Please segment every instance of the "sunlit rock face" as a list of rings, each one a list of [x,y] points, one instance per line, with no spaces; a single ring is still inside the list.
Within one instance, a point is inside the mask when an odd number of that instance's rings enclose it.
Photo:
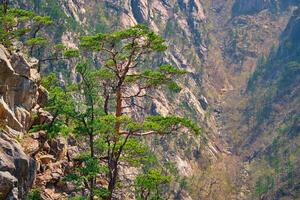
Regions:
[[[0,199],[23,199],[26,194],[31,187],[35,178],[36,166],[35,161],[23,152],[23,149],[18,141],[29,128],[32,122],[32,116],[39,108],[38,101],[45,101],[47,94],[45,91],[40,89],[37,83],[40,79],[39,75],[34,67],[35,67],[36,61],[27,61],[21,53],[10,53],[2,46],[0,46]]]

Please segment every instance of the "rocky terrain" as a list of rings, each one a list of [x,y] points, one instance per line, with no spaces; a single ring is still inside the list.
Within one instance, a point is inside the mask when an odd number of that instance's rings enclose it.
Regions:
[[[41,131],[39,132],[29,133],[30,128],[35,125],[47,123],[51,123],[52,116],[42,108],[47,103],[48,97],[48,92],[40,84],[40,75],[37,71],[36,67],[37,63],[37,59],[27,58],[23,53],[11,53],[1,45],[0,48],[1,79],[0,108],[0,160],[0,199],[25,199],[30,189],[37,186],[44,191],[42,195],[43,199],[60,199],[68,195],[62,191],[72,192],[73,186],[62,181],[65,171],[73,167],[73,163],[67,162],[71,159],[78,153],[78,148],[71,143],[69,144],[63,137],[51,140],[46,139],[45,132]],[[60,190],[59,194],[55,194],[57,189]]]
[[[12,1],[15,6],[33,10],[38,13],[50,15],[56,21],[55,26],[48,29],[49,41],[55,42],[60,41],[69,47],[77,47],[79,35],[110,31],[120,27],[125,27],[140,23],[144,23],[165,38],[169,46],[168,50],[160,61],[170,63],[178,68],[187,70],[189,74],[182,80],[177,81],[183,89],[175,97],[158,91],[149,111],[162,114],[177,114],[188,117],[198,122],[204,129],[204,134],[208,141],[204,144],[202,138],[181,134],[176,137],[165,136],[147,142],[156,151],[161,162],[173,161],[180,175],[186,183],[183,189],[180,183],[173,183],[171,199],[230,199],[244,200],[253,199],[299,199],[300,162],[299,149],[299,107],[300,103],[299,78],[300,55],[299,48],[299,2],[294,0],[125,0],[86,1],[82,0],[56,1]],[[62,138],[52,141],[44,141],[42,132],[38,133],[28,134],[29,128],[34,124],[44,123],[52,118],[41,108],[47,100],[47,93],[39,84],[39,75],[35,69],[36,61],[18,53],[10,53],[1,46],[0,91],[0,120],[1,124],[0,155],[0,199],[11,197],[21,200],[33,184],[43,189],[45,199],[60,199],[72,193],[72,185],[61,182],[61,177],[73,164],[70,160],[73,154],[77,152],[76,146]],[[64,70],[72,71],[72,62],[57,68],[63,77]],[[43,73],[54,67],[48,65]],[[65,24],[63,29],[60,24]]]
[[[32,117],[34,113],[37,115],[40,105],[47,101],[47,95],[42,88],[37,85],[40,77],[36,70],[32,67],[37,63],[33,61],[27,61],[22,55],[17,53],[11,54],[2,46],[0,46],[0,62],[1,66],[0,81],[1,91],[0,96],[0,124],[1,122],[0,155],[1,160],[0,167],[0,199],[22,199],[32,186],[36,175],[36,161],[26,154],[25,153],[19,142],[26,132],[30,127],[32,123]]]

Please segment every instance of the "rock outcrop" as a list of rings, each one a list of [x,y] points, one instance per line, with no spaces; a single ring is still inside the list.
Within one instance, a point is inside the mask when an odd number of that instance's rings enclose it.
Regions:
[[[23,199],[34,182],[36,170],[36,161],[25,154],[22,147],[19,142],[22,138],[24,134],[31,127],[33,113],[40,109],[38,102],[44,102],[47,94],[38,84],[40,77],[35,68],[36,62],[27,60],[21,53],[10,53],[2,46],[0,46],[0,199]]]

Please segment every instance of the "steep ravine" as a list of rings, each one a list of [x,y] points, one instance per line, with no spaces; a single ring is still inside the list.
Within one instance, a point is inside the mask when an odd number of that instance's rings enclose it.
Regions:
[[[294,158],[299,150],[298,139],[288,139],[284,136],[275,136],[281,131],[283,135],[292,130],[297,134],[298,130],[292,124],[297,122],[299,100],[297,95],[292,96],[281,96],[284,101],[280,101],[278,95],[283,94],[287,95],[286,90],[296,95],[298,90],[294,84],[298,79],[297,71],[292,77],[288,74],[288,63],[300,59],[297,50],[286,46],[290,43],[293,47],[297,46],[296,38],[297,30],[297,10],[294,14],[292,5],[300,5],[295,1],[280,1],[276,2],[258,1],[235,1],[232,8],[232,17],[228,21],[224,18],[212,17],[212,19],[217,19],[218,24],[224,20],[226,27],[218,26],[217,38],[222,38],[226,41],[220,47],[225,59],[225,65],[224,74],[230,84],[231,88],[224,88],[221,93],[219,104],[221,113],[218,122],[220,131],[231,148],[232,155],[237,155],[241,164],[238,187],[240,192],[236,199],[297,199],[300,195],[294,178],[287,178],[294,174],[299,173],[299,165]],[[226,5],[219,1],[213,5],[222,17],[222,10],[226,10]],[[283,150],[293,159],[287,160],[280,157]],[[289,112],[290,119],[279,113]],[[273,72],[281,65],[282,71]],[[250,83],[255,92],[249,92]],[[285,59],[281,56],[283,52],[288,59]],[[253,83],[257,79],[262,81]],[[261,63],[264,58],[268,60]],[[237,6],[241,9],[236,11]],[[290,24],[294,24],[293,29]],[[276,62],[281,63],[276,66]],[[277,101],[272,96],[277,97]]]

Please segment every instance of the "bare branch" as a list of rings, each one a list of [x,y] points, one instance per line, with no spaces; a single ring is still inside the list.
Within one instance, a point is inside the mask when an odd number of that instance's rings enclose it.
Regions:
[[[151,85],[146,85],[148,86],[142,86],[144,87],[139,86],[138,90],[139,91],[135,93],[135,94],[127,96],[124,96],[121,98],[125,99],[137,97],[145,97],[146,96],[146,92],[145,94],[142,94],[143,91],[147,89],[151,88]]]
[[[121,135],[129,135],[129,134],[133,136],[144,136],[156,134],[162,134],[159,132],[155,131],[151,131],[140,133],[135,133],[124,131],[125,132],[120,132]]]
[[[122,109],[128,108],[137,107],[143,110],[145,110],[145,108],[133,102],[132,102],[128,104],[130,104],[129,106],[127,103],[127,106],[123,106]]]

